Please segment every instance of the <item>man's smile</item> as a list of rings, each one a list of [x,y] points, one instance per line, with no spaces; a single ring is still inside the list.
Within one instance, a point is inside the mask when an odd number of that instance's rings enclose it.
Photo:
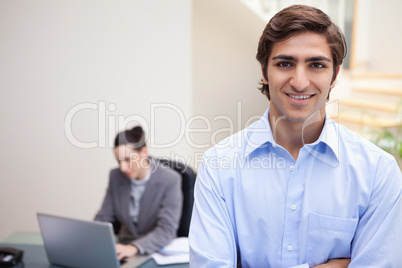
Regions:
[[[314,94],[308,95],[295,95],[286,93],[284,93],[288,96],[293,99],[304,100],[304,99],[308,99],[314,96]]]

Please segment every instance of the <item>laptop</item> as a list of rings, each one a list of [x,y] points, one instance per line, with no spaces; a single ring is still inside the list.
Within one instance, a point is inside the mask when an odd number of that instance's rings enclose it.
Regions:
[[[115,247],[115,239],[112,224],[104,222],[88,221],[74,219],[44,214],[42,213],[37,213],[38,220],[48,259],[51,264],[77,268],[119,268],[120,264]]]

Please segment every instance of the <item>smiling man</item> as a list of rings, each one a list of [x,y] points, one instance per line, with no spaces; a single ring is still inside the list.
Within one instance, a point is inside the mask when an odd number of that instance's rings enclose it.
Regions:
[[[258,121],[207,151],[199,168],[195,191],[195,202],[190,231],[190,263],[192,267],[368,267],[399,267],[402,263],[402,198],[402,176],[394,158],[358,135],[337,124],[326,115],[325,106],[336,81],[340,66],[347,51],[344,37],[338,27],[334,25],[326,14],[316,8],[298,5],[286,8],[275,15],[266,26],[259,43],[257,57],[262,69],[262,91],[270,101],[270,107]],[[283,163],[278,166],[271,163]]]

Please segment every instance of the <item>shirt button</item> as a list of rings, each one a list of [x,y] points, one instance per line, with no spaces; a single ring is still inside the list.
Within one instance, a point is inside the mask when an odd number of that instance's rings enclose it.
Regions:
[[[292,251],[294,249],[292,245],[288,245],[287,249],[289,250],[287,251]]]
[[[290,166],[290,171],[294,171],[295,166],[294,168],[294,166]]]
[[[291,210],[294,210],[292,211],[296,210],[297,206],[294,204],[293,204],[290,206]]]

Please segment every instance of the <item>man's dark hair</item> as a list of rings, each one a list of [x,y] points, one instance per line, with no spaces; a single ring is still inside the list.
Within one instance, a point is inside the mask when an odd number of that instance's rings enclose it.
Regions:
[[[137,126],[129,130],[127,130],[119,133],[116,137],[114,143],[114,147],[117,147],[121,145],[126,145],[133,149],[139,151],[144,147],[146,146],[145,137],[144,132],[141,126]]]
[[[300,33],[309,32],[313,32],[325,36],[330,47],[333,63],[334,72],[333,75],[332,82],[336,79],[336,68],[341,65],[346,55],[347,48],[344,36],[338,26],[336,26],[324,12],[316,8],[303,5],[293,5],[282,10],[275,15],[268,23],[259,41],[257,54],[256,57],[261,64],[263,73],[265,79],[268,80],[267,73],[267,67],[269,58],[274,44],[280,42],[284,41]],[[268,84],[262,84],[260,91],[270,99],[269,88]]]

